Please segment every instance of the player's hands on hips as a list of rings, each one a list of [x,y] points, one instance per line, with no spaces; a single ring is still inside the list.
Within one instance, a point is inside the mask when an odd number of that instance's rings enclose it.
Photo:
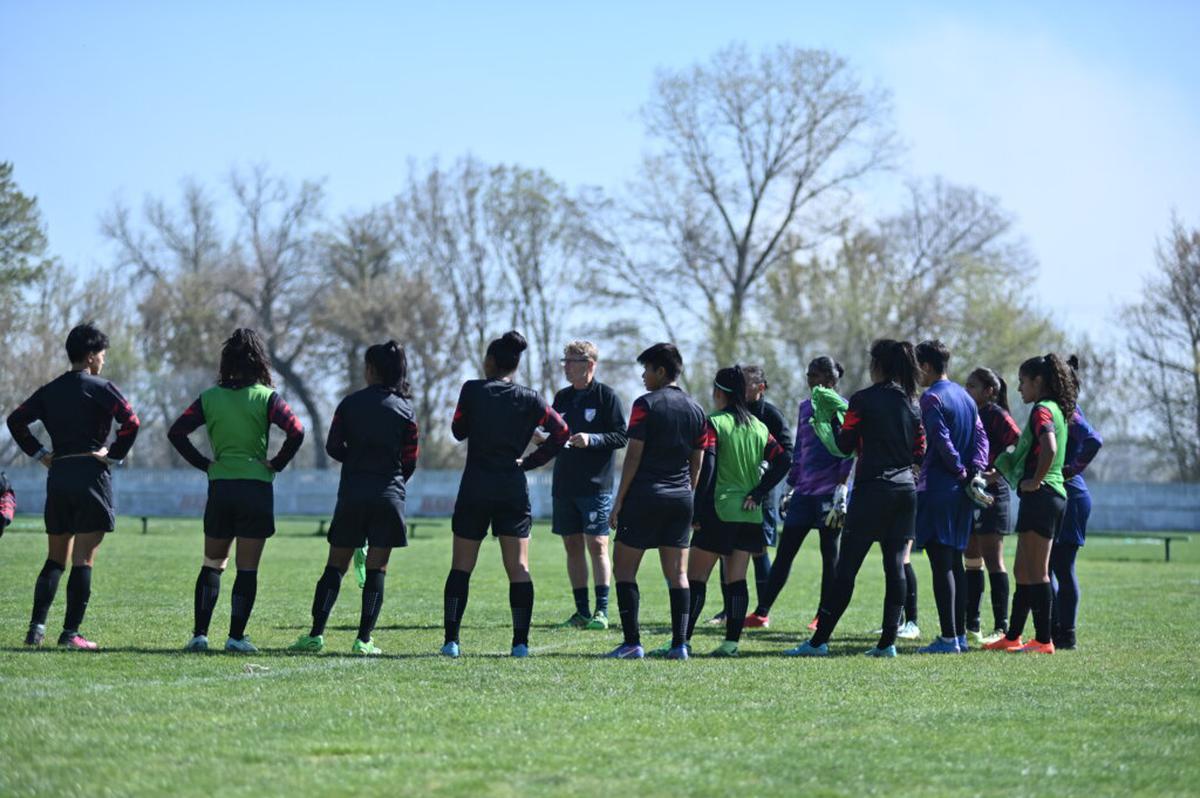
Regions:
[[[759,504],[758,500],[752,495],[747,495],[744,500],[743,505],[743,510],[754,510],[758,508]]]
[[[1038,491],[1043,483],[1042,481],[1031,479],[1026,479],[1019,482],[1018,493],[1030,493]]]
[[[532,440],[535,445],[541,445],[550,437],[542,427],[537,427],[532,434]]]

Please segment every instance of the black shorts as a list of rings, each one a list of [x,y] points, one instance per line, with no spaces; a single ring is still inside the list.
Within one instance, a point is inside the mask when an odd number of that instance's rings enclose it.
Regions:
[[[367,543],[373,548],[397,548],[407,546],[407,534],[405,520],[405,501],[403,497],[377,494],[373,496],[339,496],[327,536],[330,545],[343,548],[360,548]]]
[[[991,507],[983,508],[976,508],[972,534],[991,534],[1008,535],[1011,531],[1011,493],[1007,483],[1002,481],[995,489],[989,487],[988,492],[995,500]]]
[[[471,496],[460,492],[455,504],[452,520],[452,534],[471,540],[482,540],[486,537],[490,526],[493,535],[521,538],[529,538],[531,527],[531,508],[528,492],[508,497]]]
[[[1043,537],[1053,540],[1058,533],[1066,510],[1067,499],[1043,484],[1036,492],[1018,494],[1019,506],[1016,524],[1016,532],[1034,532]]]
[[[49,471],[44,516],[46,532],[53,535],[98,532],[112,532],[115,527],[115,512],[110,471],[106,465],[90,457],[72,457],[54,461]]]
[[[273,491],[273,484],[262,480],[246,479],[216,479],[209,482],[208,496],[204,516],[204,534],[208,537],[227,540],[235,538],[266,539],[275,535]]]
[[[691,539],[691,547],[722,555],[732,554],[734,550],[743,551],[753,554],[759,554],[764,550],[763,529],[761,524],[753,523],[725,522],[715,517],[700,524],[700,529],[694,532]]]
[[[915,485],[897,485],[875,482],[855,485],[851,494],[844,526],[846,532],[877,541],[898,539],[911,540],[915,538],[915,530],[917,503]]]
[[[625,545],[643,550],[661,547],[687,548],[689,544],[693,507],[693,497],[689,494],[681,496],[663,496],[626,498],[618,518],[616,541]],[[755,537],[761,541],[761,528],[756,527]]]

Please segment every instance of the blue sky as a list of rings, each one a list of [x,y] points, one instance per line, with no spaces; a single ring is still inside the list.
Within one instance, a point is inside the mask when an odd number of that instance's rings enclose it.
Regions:
[[[565,182],[620,190],[635,173],[645,141],[637,113],[658,67],[686,67],[733,40],[758,48],[784,41],[836,50],[849,58],[866,78],[893,91],[896,127],[907,145],[902,172],[971,184],[999,197],[1017,219],[1042,267],[1037,288],[1069,329],[1110,336],[1115,305],[1135,295],[1173,209],[1194,226],[1200,222],[1200,3],[1156,3],[592,3],[34,3],[0,0],[0,159],[14,160],[20,186],[39,197],[55,253],[84,270],[108,262],[111,253],[98,231],[98,217],[117,197],[137,206],[146,194],[174,196],[184,176],[215,184],[235,165],[263,162],[294,178],[326,178],[331,213],[369,206],[395,194],[410,158],[452,160],[462,154],[544,168]],[[896,192],[880,185],[863,202],[872,209],[887,209]]]

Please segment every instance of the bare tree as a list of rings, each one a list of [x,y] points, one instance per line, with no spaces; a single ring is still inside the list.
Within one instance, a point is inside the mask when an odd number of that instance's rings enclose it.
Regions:
[[[154,386],[141,362],[136,311],[123,280],[107,269],[84,277],[58,263],[39,271],[37,278],[21,289],[20,313],[14,318],[15,325],[0,325],[0,342],[10,363],[20,364],[20,368],[5,369],[0,384],[0,406],[9,412],[41,385],[52,380],[69,367],[64,344],[71,326],[88,321],[96,323],[109,337],[110,345],[104,375],[118,384],[143,416],[144,402]],[[162,450],[140,440],[134,456],[138,464],[162,465],[168,462]],[[0,462],[22,461],[24,457],[8,435],[0,436]],[[154,428],[154,421],[143,418],[144,426]],[[0,310],[1,319],[7,312]]]
[[[453,319],[428,265],[407,261],[398,240],[396,223],[389,208],[379,207],[362,214],[345,216],[336,231],[322,237],[322,262],[330,285],[315,312],[314,320],[328,332],[339,356],[345,364],[345,390],[352,390],[362,385],[364,351],[371,344],[393,339],[405,345],[416,411],[424,439],[422,460],[428,465],[443,466],[454,462],[453,449],[443,445],[461,366],[455,348]]]
[[[497,296],[503,289],[503,279],[487,247],[483,203],[489,169],[473,158],[463,158],[451,170],[443,170],[435,162],[423,176],[411,164],[407,184],[395,200],[395,215],[399,229],[399,240],[408,262],[426,264],[436,277],[439,290],[445,292],[452,308],[454,350],[459,358],[474,365],[477,370],[490,336],[494,335],[503,303]]]
[[[1029,288],[1035,262],[998,201],[973,189],[934,182],[911,184],[908,207],[868,229],[846,229],[837,250],[827,257],[814,256],[788,264],[770,277],[759,296],[769,334],[757,342],[766,351],[757,358],[806,362],[821,353],[833,356],[846,366],[845,390],[854,390],[869,382],[869,346],[876,337],[893,337],[919,340],[936,336],[946,341],[953,351],[951,370],[961,378],[975,366],[986,365],[1009,375],[1026,356],[1062,346],[1063,334],[1032,300]],[[796,397],[804,392],[796,377],[789,386],[783,374],[776,382]],[[776,340],[790,353],[786,358],[769,351]]]
[[[1145,400],[1158,410],[1157,416],[1163,427],[1154,436],[1165,459],[1170,463],[1175,478],[1182,481],[1200,481],[1200,229],[1187,229],[1178,218],[1173,218],[1169,237],[1156,247],[1156,271],[1145,280],[1140,301],[1127,305],[1122,315],[1127,327],[1127,343],[1140,379],[1146,382]]]
[[[585,200],[570,196],[566,188],[542,171],[502,165],[491,170],[484,200],[484,208],[489,248],[505,281],[511,325],[524,331],[533,346],[524,360],[527,384],[547,395],[552,394],[560,380],[557,362],[569,311],[581,298],[594,255],[592,235]]]
[[[220,344],[234,327],[244,324],[259,329],[286,391],[294,394],[303,406],[314,439],[323,440],[325,412],[319,387],[320,371],[310,369],[322,330],[310,322],[323,286],[315,258],[314,229],[320,218],[321,186],[307,181],[295,187],[259,166],[244,174],[234,171],[228,179],[238,226],[232,233],[221,229],[216,204],[201,185],[186,181],[178,209],[173,209],[160,199],[147,199],[140,224],[126,206],[116,205],[101,221],[102,232],[116,245],[116,265],[127,268],[144,289],[139,308],[143,325],[144,360],[156,386],[154,406],[164,420],[176,413],[215,374]],[[318,467],[326,465],[323,446],[312,447]]]
[[[639,219],[657,229],[663,248],[659,284],[687,289],[681,305],[702,319],[712,353],[719,362],[732,362],[740,339],[752,290],[779,265],[792,261],[801,248],[826,238],[853,186],[864,177],[889,165],[897,147],[887,121],[889,105],[886,93],[864,87],[844,59],[829,52],[782,46],[753,57],[742,45],[720,50],[708,63],[680,72],[660,72],[643,114],[646,128],[660,148],[646,159],[636,205]]]
[[[115,271],[137,289],[137,317],[140,323],[139,358],[146,375],[146,387],[139,403],[143,423],[149,428],[168,424],[217,373],[217,354],[222,341],[240,320],[232,312],[223,289],[228,259],[214,201],[198,182],[184,181],[177,209],[169,206],[160,198],[146,199],[139,224],[128,207],[119,203],[101,217],[101,231],[115,247]],[[164,439],[149,439],[139,448],[145,453],[149,440],[157,440],[156,456],[177,464],[182,462]]]
[[[320,369],[310,369],[312,356],[320,340],[320,328],[312,322],[312,312],[318,303],[323,287],[312,230],[320,218],[323,190],[319,184],[305,180],[297,188],[258,165],[246,175],[233,171],[229,181],[240,215],[239,229],[233,241],[227,290],[261,332],[273,365],[289,391],[299,399],[309,419],[311,438],[321,443],[312,447],[316,468],[326,468],[324,409],[318,387]]]

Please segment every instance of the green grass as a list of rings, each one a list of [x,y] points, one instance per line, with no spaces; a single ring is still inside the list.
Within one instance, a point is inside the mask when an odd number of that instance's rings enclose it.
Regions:
[[[357,624],[359,591],[348,576],[325,638],[334,654],[291,657],[279,651],[307,627],[311,594],[326,554],[312,519],[288,519],[267,547],[250,634],[265,653],[249,658],[179,653],[190,632],[192,589],[202,549],[198,522],[154,520],[146,537],[136,519],[126,519],[100,549],[86,631],[106,649],[98,655],[21,649],[34,579],[44,557],[44,537],[27,517],[0,541],[0,795],[546,795],[763,795],[924,794],[1195,795],[1200,778],[1200,699],[1195,633],[1200,614],[1200,539],[1176,545],[1172,564],[1162,563],[1162,544],[1097,541],[1085,547],[1079,567],[1084,588],[1079,650],[1042,658],[975,651],[965,657],[920,657],[909,642],[895,661],[876,661],[853,655],[869,646],[882,601],[882,579],[874,556],[859,577],[859,590],[833,641],[834,659],[796,662],[779,656],[813,614],[818,564],[815,541],[808,541],[768,630],[748,631],[741,660],[612,662],[596,657],[619,642],[619,634],[552,629],[572,611],[560,543],[541,525],[535,529],[532,567],[537,587],[532,659],[510,660],[507,593],[495,543],[484,546],[463,629],[464,658],[453,662],[434,655],[441,642],[441,592],[451,546],[446,522],[422,522],[417,540],[394,555],[377,640],[387,655],[369,661],[346,656]],[[667,590],[651,559],[641,577],[648,645],[664,640]],[[924,561],[920,561],[922,629],[934,631],[936,615]],[[225,576],[212,637],[223,640],[232,578]],[[694,648],[703,653],[720,642],[719,630],[702,626]],[[65,578],[50,619],[56,631],[65,601]]]

